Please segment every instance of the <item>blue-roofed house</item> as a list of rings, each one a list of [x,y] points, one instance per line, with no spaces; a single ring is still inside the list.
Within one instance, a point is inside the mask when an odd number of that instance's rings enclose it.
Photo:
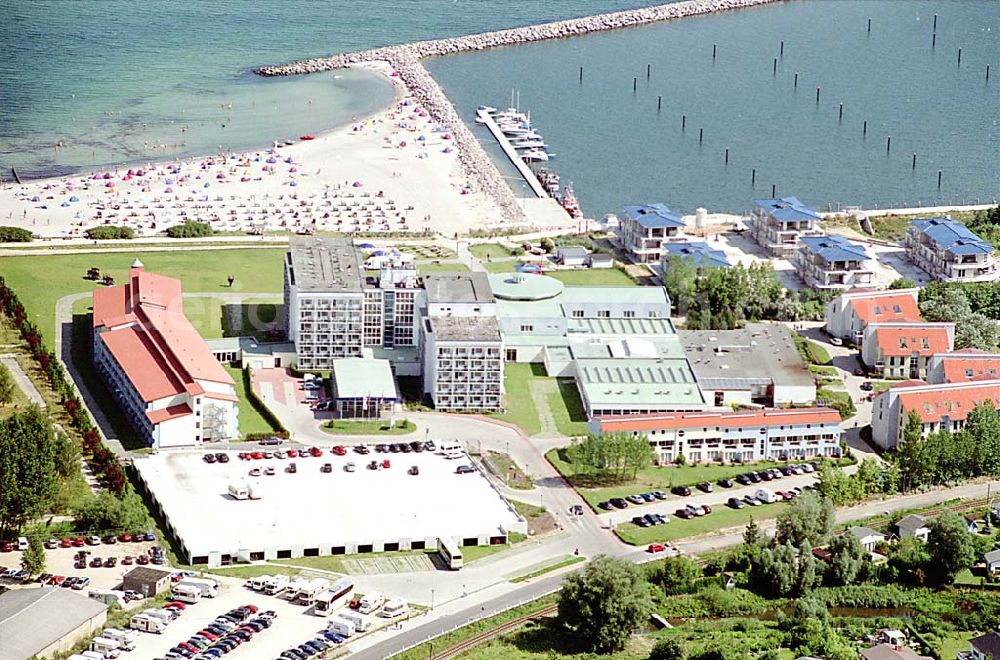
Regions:
[[[689,261],[694,266],[700,268],[731,267],[724,251],[712,248],[705,242],[693,242],[673,242],[663,244],[661,264],[663,272],[667,272],[672,258],[682,258]]]
[[[982,239],[963,224],[948,217],[938,217],[927,219],[916,219],[910,222],[904,241],[906,252],[911,261],[938,280],[971,282],[996,280],[1000,274],[997,264],[996,247]]]
[[[748,223],[752,238],[772,255],[784,258],[792,258],[799,248],[799,239],[804,236],[813,236],[822,235],[817,226],[820,217],[816,210],[807,206],[797,198],[793,197],[775,199],[754,199],[755,209]]]
[[[795,257],[795,267],[805,284],[813,289],[836,290],[871,286],[875,279],[875,272],[870,268],[869,257],[864,247],[839,236],[806,236],[800,238],[801,248]]]
[[[622,245],[636,263],[658,263],[662,255],[662,245],[665,241],[681,237],[685,224],[680,214],[671,210],[661,203],[648,204],[623,205],[624,217],[620,222],[619,234]]]

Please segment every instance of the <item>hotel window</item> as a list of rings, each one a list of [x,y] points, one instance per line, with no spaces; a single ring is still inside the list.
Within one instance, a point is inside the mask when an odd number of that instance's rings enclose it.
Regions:
[[[659,316],[658,312],[656,311],[649,311],[648,314],[648,318],[658,318]]]
[[[572,317],[575,318],[583,318],[584,316],[584,311],[582,310],[572,310]]]
[[[533,325],[521,325],[520,327],[520,331],[523,332],[528,333],[533,332]]]
[[[610,318],[610,310],[598,310],[597,313],[597,317],[600,318]]]
[[[624,310],[623,313],[623,318],[629,319],[634,318],[635,318],[635,311],[633,310]]]

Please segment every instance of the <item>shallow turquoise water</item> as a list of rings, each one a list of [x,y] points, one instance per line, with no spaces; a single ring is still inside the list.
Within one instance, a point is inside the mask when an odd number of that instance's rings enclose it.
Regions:
[[[585,212],[590,218],[617,211],[623,203],[661,201],[687,213],[702,205],[713,211],[743,212],[759,196],[795,195],[823,209],[840,205],[893,206],[994,200],[1000,193],[1000,2],[806,0],[575,38],[438,58],[426,64],[470,123],[477,104],[507,105],[512,87],[520,90],[520,102],[557,156],[550,164],[574,185]],[[511,171],[483,128],[477,133],[507,171]],[[933,14],[939,14],[936,46],[932,48]],[[582,85],[577,77],[580,65],[586,68]],[[871,35],[866,30],[869,15],[874,20]],[[942,170],[942,187],[937,189],[937,171]],[[991,64],[991,80],[986,83],[986,65]]]
[[[591,0],[367,0],[30,0],[0,0],[0,171],[6,178],[14,165],[22,176],[38,176],[109,164],[269,145],[272,139],[292,138],[341,125],[384,106],[392,98],[390,85],[376,76],[357,71],[268,81],[248,73],[254,66],[396,43],[476,32],[650,4],[641,0],[622,2]]]

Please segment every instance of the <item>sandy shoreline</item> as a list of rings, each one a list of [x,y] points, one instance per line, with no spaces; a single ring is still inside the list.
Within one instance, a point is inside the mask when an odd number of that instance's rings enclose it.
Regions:
[[[152,236],[188,218],[208,222],[223,231],[284,230],[304,232],[319,230],[352,233],[413,233],[451,236],[503,225],[502,216],[492,199],[467,179],[460,164],[451,127],[435,122],[385,62],[367,62],[361,66],[386,76],[394,84],[395,101],[388,107],[349,125],[315,135],[314,139],[272,149],[149,163],[145,166],[29,181],[21,185],[6,182],[0,191],[0,224],[24,227],[43,237],[79,237],[87,228],[104,224],[130,226],[141,236]]]

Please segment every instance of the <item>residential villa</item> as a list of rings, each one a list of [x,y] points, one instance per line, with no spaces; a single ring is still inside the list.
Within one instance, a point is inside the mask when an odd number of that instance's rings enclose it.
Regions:
[[[823,236],[817,227],[820,216],[815,210],[794,197],[774,199],[754,199],[755,209],[748,223],[752,239],[766,249],[770,255],[788,259],[792,258],[800,247],[800,238],[810,236]]]
[[[800,239],[802,246],[795,258],[795,266],[798,273],[807,286],[817,289],[832,290],[871,286],[875,281],[875,272],[869,266],[869,256],[864,247],[839,236],[805,236]]]
[[[944,430],[955,432],[963,427],[969,412],[982,402],[989,402],[1000,411],[1000,380],[936,384],[929,384],[919,381],[904,381],[879,394],[874,400],[872,419],[872,437],[874,442],[884,448],[893,448],[900,442],[910,410],[916,412],[922,421],[922,435]]]
[[[941,383],[966,382],[978,380],[1000,380],[1000,354],[973,348],[967,348],[946,353],[933,355],[927,363],[927,383]]]
[[[970,640],[969,660],[1000,660],[1000,632],[994,631]]]
[[[899,538],[914,537],[926,541],[929,535],[930,530],[927,524],[927,518],[914,514],[910,514],[899,520],[895,525]]]
[[[93,291],[93,359],[95,367],[133,426],[145,442],[153,448],[199,445],[204,441],[238,437],[237,398],[234,381],[184,314],[180,280],[148,272],[138,258],[132,265],[127,283]]]
[[[670,260],[675,257],[684,259],[697,268],[709,268],[720,267],[727,268],[731,266],[724,251],[712,248],[706,243],[702,241],[679,242],[667,243],[663,245],[663,254],[661,262],[662,269],[665,274],[668,269]]]
[[[624,205],[623,209],[625,217],[620,221],[619,234],[623,249],[630,254],[633,261],[637,263],[659,263],[662,256],[662,246],[665,241],[680,238],[685,224],[680,214],[672,211],[661,203],[640,205]]]
[[[886,535],[870,528],[861,526],[853,526],[848,528],[847,532],[856,538],[865,550],[870,553],[875,552],[876,548],[878,544],[887,540]]]
[[[596,416],[591,419],[589,429],[593,434],[624,432],[635,435],[646,434],[655,452],[657,464],[669,464],[682,457],[689,463],[720,461],[733,462],[751,462],[763,460],[807,460],[822,456],[839,456],[841,438],[840,415],[836,410],[828,408],[800,408],[796,409],[769,409],[746,411],[725,411]]]
[[[853,290],[842,293],[825,306],[825,329],[828,334],[857,344],[861,343],[865,327],[872,323],[882,323],[921,322],[921,317],[918,306],[918,288],[892,290]]]
[[[996,280],[1000,273],[997,264],[996,248],[967,228],[964,224],[946,217],[915,219],[910,223],[903,243],[909,259],[937,280],[971,282]]]
[[[928,361],[933,355],[950,351],[953,347],[955,324],[942,322],[932,323],[875,323],[867,325],[864,330],[861,348],[861,359],[868,368],[883,378],[914,379],[926,379]]]

